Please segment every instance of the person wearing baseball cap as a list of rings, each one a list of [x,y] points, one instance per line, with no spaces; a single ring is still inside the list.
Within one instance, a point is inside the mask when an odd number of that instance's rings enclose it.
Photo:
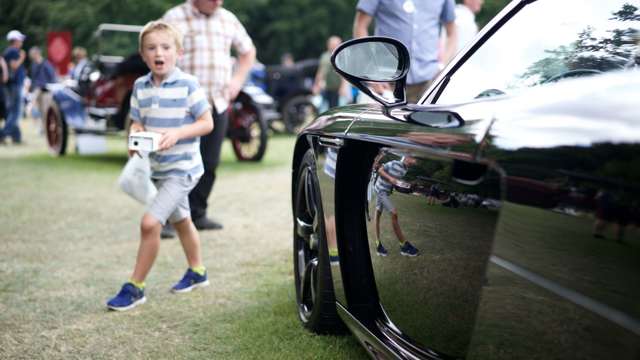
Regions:
[[[9,46],[3,51],[3,56],[8,66],[9,74],[9,79],[5,86],[5,100],[7,105],[6,114],[6,120],[4,126],[0,131],[0,143],[4,142],[6,137],[10,136],[14,144],[18,144],[22,142],[20,129],[18,125],[23,109],[23,86],[26,75],[25,69],[23,64],[26,56],[25,52],[22,48],[23,42],[26,36],[17,30],[11,30],[6,37],[9,42]]]
[[[18,30],[11,30],[7,35],[7,40],[11,42],[11,41],[15,40],[24,41],[24,40],[26,37],[26,35],[25,35]]]

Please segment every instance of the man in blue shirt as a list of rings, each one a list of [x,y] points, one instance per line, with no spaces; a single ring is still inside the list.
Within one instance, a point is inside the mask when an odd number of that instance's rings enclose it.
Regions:
[[[18,144],[22,142],[21,134],[18,123],[22,113],[23,103],[23,87],[25,76],[25,70],[23,65],[26,55],[22,48],[23,42],[26,36],[17,30],[12,30],[6,35],[9,42],[9,47],[4,51],[3,56],[8,66],[9,74],[9,79],[5,87],[5,99],[7,106],[6,110],[7,114],[4,127],[0,131],[0,143],[5,141],[6,136],[10,136],[14,144]]]
[[[57,82],[54,66],[45,58],[44,58],[39,47],[35,46],[29,49],[29,58],[31,62],[30,70],[32,99],[34,100],[38,111],[43,119],[45,118],[45,113],[50,97],[46,90],[46,85]]]
[[[391,37],[400,41],[408,48],[411,59],[411,66],[407,79],[407,101],[416,102],[439,72],[442,66],[438,61],[440,30],[443,26],[447,34],[447,40],[444,52],[444,63],[448,62],[455,54],[457,41],[455,22],[455,4],[453,0],[359,0],[356,6],[357,10],[354,22],[353,31],[354,38],[368,36],[368,27],[375,18],[375,35]]]

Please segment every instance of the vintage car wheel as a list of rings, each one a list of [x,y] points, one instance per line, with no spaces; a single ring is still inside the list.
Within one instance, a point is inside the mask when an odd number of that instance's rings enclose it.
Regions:
[[[49,150],[52,155],[59,156],[65,155],[66,151],[68,136],[68,127],[58,106],[54,101],[47,111],[44,123],[47,143]]]
[[[245,99],[239,99],[239,101],[234,102],[232,110],[230,113],[229,135],[235,155],[239,161],[260,161],[263,157],[266,151],[268,131],[268,126],[261,117],[259,110],[255,106]]]
[[[317,117],[318,113],[316,106],[312,103],[310,95],[298,95],[289,99],[283,106],[282,113],[283,121],[287,132],[294,134],[298,133],[301,130]]]
[[[295,286],[299,318],[305,327],[316,333],[335,333],[342,331],[342,324],[336,312],[334,293],[330,269],[330,261],[324,229],[324,223],[315,169],[315,162],[312,150],[308,150],[299,166],[295,192],[294,214],[293,255]]]

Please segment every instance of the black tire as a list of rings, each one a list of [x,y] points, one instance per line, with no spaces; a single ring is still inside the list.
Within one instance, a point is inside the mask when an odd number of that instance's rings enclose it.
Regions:
[[[317,109],[311,100],[311,95],[296,95],[287,100],[282,109],[282,116],[286,131],[293,134],[296,134],[310,123],[317,117],[318,113]]]
[[[47,110],[44,122],[45,133],[48,147],[50,153],[55,156],[65,156],[68,139],[68,128],[63,116],[57,104],[52,101],[50,106]]]
[[[330,261],[324,227],[324,221],[320,199],[317,178],[315,172],[315,161],[312,150],[308,150],[305,154],[297,171],[294,204],[293,257],[297,307],[299,319],[306,328],[315,333],[341,333],[345,330],[336,310],[335,298],[330,268]]]
[[[229,137],[232,143],[232,147],[238,161],[260,161],[263,157],[266,151],[268,136],[268,126],[262,117],[258,108],[246,98],[240,98],[232,104],[232,108],[229,115]]]

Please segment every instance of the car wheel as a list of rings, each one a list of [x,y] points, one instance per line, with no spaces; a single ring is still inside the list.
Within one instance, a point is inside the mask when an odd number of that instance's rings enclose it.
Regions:
[[[324,228],[324,223],[315,168],[315,162],[312,150],[308,150],[298,168],[294,202],[294,214],[293,257],[297,307],[300,320],[307,329],[317,333],[338,333],[343,329],[341,321],[336,312],[335,299],[330,269],[330,262]]]
[[[45,119],[45,124],[46,137],[48,148],[51,154],[58,156],[65,156],[68,136],[68,127],[58,106],[55,102],[52,102],[50,107],[48,108]]]
[[[309,95],[297,95],[288,100],[283,106],[282,115],[284,124],[287,132],[294,134],[298,133],[301,130],[317,117],[318,111],[314,104],[313,104]]]
[[[247,101],[240,101],[234,102],[232,111],[230,114],[230,128],[229,133],[235,155],[239,161],[260,161],[263,157],[266,150],[268,135],[268,126],[262,118],[260,113],[256,106]]]

